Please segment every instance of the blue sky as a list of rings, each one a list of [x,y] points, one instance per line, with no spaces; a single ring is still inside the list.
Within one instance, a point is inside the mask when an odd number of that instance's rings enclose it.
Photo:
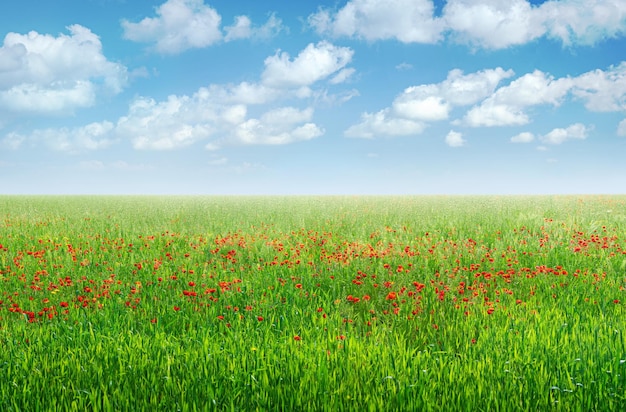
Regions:
[[[626,193],[626,0],[446,0],[362,0],[316,2],[201,0],[25,0],[3,4],[0,25],[0,193],[67,194],[476,194]]]

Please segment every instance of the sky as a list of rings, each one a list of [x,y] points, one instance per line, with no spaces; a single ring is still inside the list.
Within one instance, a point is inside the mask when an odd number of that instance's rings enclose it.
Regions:
[[[24,0],[3,4],[0,16],[0,194],[205,194],[209,195],[428,194],[599,194],[626,193],[626,0],[393,0],[305,1],[265,0]]]

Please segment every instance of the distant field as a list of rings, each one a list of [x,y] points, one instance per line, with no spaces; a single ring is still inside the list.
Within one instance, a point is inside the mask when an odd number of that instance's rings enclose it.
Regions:
[[[453,411],[626,410],[626,196],[491,197],[111,197],[0,196],[0,411],[65,410],[157,410],[162,411],[229,410],[448,410]]]

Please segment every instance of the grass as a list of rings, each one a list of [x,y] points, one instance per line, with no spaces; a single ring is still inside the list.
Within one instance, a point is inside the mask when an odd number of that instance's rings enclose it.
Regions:
[[[626,271],[626,196],[492,197],[109,197],[1,196],[0,235],[0,363],[0,409],[5,410],[434,410],[623,410],[626,403],[625,293]]]

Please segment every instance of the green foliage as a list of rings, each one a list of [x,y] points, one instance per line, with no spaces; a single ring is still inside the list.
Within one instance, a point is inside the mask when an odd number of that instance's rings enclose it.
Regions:
[[[0,354],[0,410],[330,410],[616,410],[626,407],[626,356],[625,327],[626,197],[38,197],[0,196]]]

